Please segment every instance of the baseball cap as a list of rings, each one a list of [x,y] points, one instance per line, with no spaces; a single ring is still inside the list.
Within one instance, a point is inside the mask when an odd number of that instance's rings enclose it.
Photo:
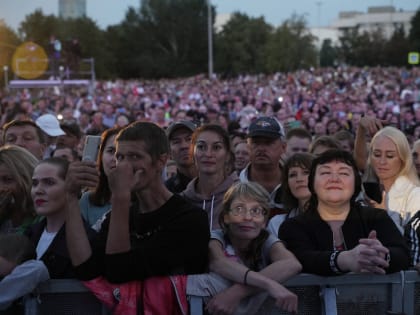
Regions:
[[[283,138],[285,135],[283,127],[279,121],[273,117],[268,117],[260,117],[253,121],[250,125],[248,129],[248,137],[264,137],[276,139],[277,138]]]
[[[182,120],[173,123],[167,128],[166,132],[168,139],[170,139],[173,133],[177,130],[181,128],[185,128],[191,131],[192,133],[196,129],[196,125],[192,122],[187,120]]]
[[[35,124],[39,127],[48,135],[54,137],[62,135],[65,135],[65,133],[60,127],[59,121],[58,120],[54,115],[50,114],[45,114],[43,115],[42,115],[36,119]]]

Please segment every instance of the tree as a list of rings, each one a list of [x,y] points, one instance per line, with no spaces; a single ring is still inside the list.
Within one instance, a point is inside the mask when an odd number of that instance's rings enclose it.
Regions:
[[[305,19],[302,17],[294,15],[291,19],[286,20],[281,26],[277,28],[271,37],[267,45],[266,53],[267,57],[267,68],[269,72],[280,71],[291,71],[302,68],[308,68],[317,64],[317,54],[314,42],[314,37],[308,32]]]
[[[3,73],[3,66],[8,66],[9,69],[11,69],[11,62],[14,51],[18,47],[21,42],[17,35],[11,28],[4,24],[0,24],[0,65],[1,73]],[[4,83],[4,75],[1,75],[0,80],[2,86]]]
[[[323,67],[330,67],[334,66],[337,60],[337,50],[332,44],[332,43],[331,39],[325,39],[322,44],[322,46],[320,52],[320,66]]]
[[[390,39],[386,43],[384,47],[385,65],[402,66],[407,66],[407,56],[410,49],[408,37],[405,35],[405,31],[403,25],[396,25],[393,33]]]
[[[216,71],[230,75],[235,75],[243,73],[257,73],[265,71],[265,47],[272,31],[272,27],[266,23],[263,17],[255,18],[251,18],[245,14],[237,12],[236,11],[220,33],[216,35]]]
[[[375,66],[384,64],[385,60],[383,52],[387,41],[381,28],[378,28],[370,32],[366,31],[360,32],[358,26],[356,28],[345,30],[340,38],[339,36],[340,45],[338,49],[341,61],[354,66]]]
[[[91,19],[86,17],[74,19],[66,19],[58,18],[53,15],[45,16],[40,9],[27,16],[25,20],[20,24],[19,31],[20,36],[25,40],[31,40],[42,46],[47,52],[50,38],[53,35],[61,41],[62,45],[62,58],[61,63],[66,64],[67,44],[71,39],[75,38],[79,39],[83,57],[87,58],[91,57],[95,57],[95,68],[96,72],[99,77],[105,77],[110,75],[108,66],[110,62],[111,56],[107,48],[104,36],[104,32],[100,30],[96,23]],[[88,68],[81,69],[88,72]]]
[[[418,9],[415,14],[411,21],[411,28],[409,33],[409,37],[410,45],[412,50],[420,52],[420,9]]]

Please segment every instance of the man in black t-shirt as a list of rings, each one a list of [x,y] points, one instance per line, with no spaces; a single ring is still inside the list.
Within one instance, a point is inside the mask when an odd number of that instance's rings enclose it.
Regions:
[[[66,229],[69,252],[79,278],[83,280],[90,280],[102,275],[111,282],[118,283],[134,280],[143,280],[151,277],[160,276],[201,273],[206,271],[208,255],[209,228],[206,214],[201,209],[193,207],[182,198],[172,193],[165,187],[161,175],[168,158],[168,141],[163,129],[152,123],[144,122],[135,122],[122,130],[116,138],[116,166],[107,177],[112,195],[111,200],[112,210],[102,225],[98,239],[91,245],[88,241],[82,224],[77,196],[80,187],[91,187],[96,185],[98,175],[93,162],[84,161],[71,164],[66,180],[68,207]]]

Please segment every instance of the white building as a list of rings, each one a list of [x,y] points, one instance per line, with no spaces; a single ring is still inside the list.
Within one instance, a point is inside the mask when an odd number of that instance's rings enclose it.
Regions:
[[[65,19],[70,18],[80,18],[86,16],[86,0],[59,0],[59,15],[60,17]]]
[[[394,6],[380,6],[376,7],[369,7],[367,13],[356,11],[344,11],[339,13],[339,17],[335,20],[327,27],[316,27],[310,29],[311,33],[320,40],[315,44],[320,47],[324,39],[330,38],[333,43],[337,43],[339,37],[343,31],[352,29],[358,27],[361,33],[365,31],[371,32],[379,28],[383,30],[385,37],[389,38],[393,34],[395,25],[400,25],[404,27],[406,35],[409,33],[411,25],[411,20],[417,12],[415,11],[397,11]]]

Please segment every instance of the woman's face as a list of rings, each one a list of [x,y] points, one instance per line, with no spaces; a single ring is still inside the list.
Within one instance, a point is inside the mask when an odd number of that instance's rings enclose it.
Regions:
[[[115,150],[115,139],[116,135],[113,135],[108,138],[106,142],[102,157],[102,162],[104,170],[105,175],[108,176],[110,172],[110,170],[116,167]]]
[[[198,136],[195,143],[194,148],[194,159],[199,173],[213,174],[218,173],[225,173],[225,165],[229,158],[229,154],[228,150],[225,145],[221,136],[216,133],[212,131],[202,131]]]
[[[9,191],[15,194],[18,190],[18,184],[16,179],[11,170],[4,164],[0,164],[0,191]]]
[[[352,167],[343,162],[337,161],[331,161],[317,166],[315,174],[313,186],[318,199],[319,206],[325,205],[332,206],[340,206],[349,203],[352,196],[353,196],[355,187],[355,176]]]
[[[311,194],[308,188],[308,182],[309,170],[305,168],[299,166],[295,166],[290,168],[287,175],[288,177],[288,184],[291,192],[294,197],[300,201],[306,201],[310,198]]]
[[[397,147],[393,141],[387,137],[383,136],[376,139],[372,146],[371,160],[372,166],[376,174],[381,182],[386,181],[394,182],[398,176],[403,165],[402,161],[397,151]]]
[[[31,194],[37,214],[44,216],[52,215],[64,210],[66,203],[66,199],[62,197],[65,195],[65,180],[59,176],[59,166],[47,163],[42,163],[35,168],[32,180],[32,185]]]
[[[244,169],[249,162],[250,158],[249,148],[247,144],[248,143],[242,142],[236,145],[234,150],[235,160],[235,169],[239,171],[240,170]]]
[[[259,235],[261,231],[266,225],[266,218],[263,213],[263,209],[260,204],[251,198],[242,197],[234,199],[231,203],[230,209],[235,209],[232,211],[230,211],[224,215],[224,222],[229,228],[230,237],[243,240],[251,240],[255,238]],[[259,216],[254,214],[258,212],[262,213]]]

